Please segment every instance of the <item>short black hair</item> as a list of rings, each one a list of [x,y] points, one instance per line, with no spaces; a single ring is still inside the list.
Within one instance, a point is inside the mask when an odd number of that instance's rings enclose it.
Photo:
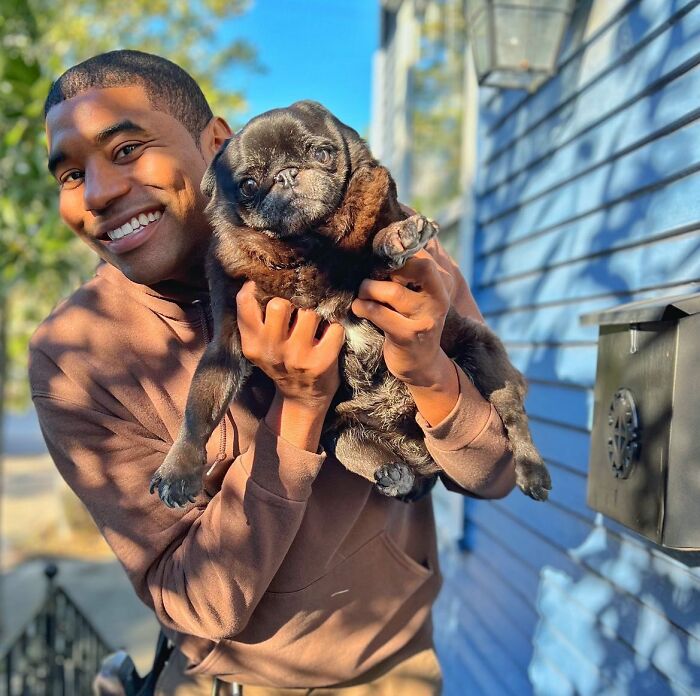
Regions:
[[[116,50],[94,56],[68,69],[51,86],[43,108],[45,118],[51,108],[64,101],[72,98],[91,88],[103,88],[142,85],[152,106],[156,110],[165,111],[181,122],[198,145],[201,132],[214,115],[197,83],[185,70],[163,57],[135,50]]]

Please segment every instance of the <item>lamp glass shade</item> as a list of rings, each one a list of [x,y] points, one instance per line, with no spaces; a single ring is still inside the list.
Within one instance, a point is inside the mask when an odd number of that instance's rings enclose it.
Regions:
[[[576,0],[467,0],[467,11],[468,29],[479,83],[496,87],[534,89],[555,71],[558,53]]]

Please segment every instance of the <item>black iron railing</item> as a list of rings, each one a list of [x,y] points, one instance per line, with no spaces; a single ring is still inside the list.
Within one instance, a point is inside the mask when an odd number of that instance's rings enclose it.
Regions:
[[[46,597],[41,607],[9,647],[0,654],[0,696],[90,696],[92,680],[99,670],[102,659],[112,650],[73,601],[55,582],[57,567],[52,564],[44,569],[48,582]]]

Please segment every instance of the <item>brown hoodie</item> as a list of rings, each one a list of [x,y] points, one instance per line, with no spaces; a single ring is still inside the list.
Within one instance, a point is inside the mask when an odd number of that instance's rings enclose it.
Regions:
[[[252,397],[234,404],[208,443],[209,473],[204,477],[205,493],[187,510],[169,509],[148,492],[149,480],[162,461],[178,431],[192,374],[210,333],[206,296],[172,298],[127,280],[116,268],[102,264],[94,277],[57,308],[38,329],[31,343],[30,377],[34,402],[50,453],[63,477],[85,504],[129,576],[140,598],[153,609],[166,632],[191,660],[191,672],[214,674],[229,681],[283,687],[314,687],[340,683],[391,665],[431,644],[430,608],[440,585],[431,497],[409,505],[377,494],[369,481],[348,472],[330,456],[301,450],[269,431],[263,420],[275,388],[260,371],[254,371]],[[474,404],[462,398],[443,422],[431,428],[418,416],[429,450],[450,479],[450,487],[476,493],[512,461],[501,420],[487,402]],[[435,259],[456,278],[453,306],[464,314],[473,300],[454,263],[437,244],[430,243]]]

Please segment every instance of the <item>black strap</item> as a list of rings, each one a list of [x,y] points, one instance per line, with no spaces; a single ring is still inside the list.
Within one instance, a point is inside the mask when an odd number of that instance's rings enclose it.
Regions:
[[[156,683],[168,660],[173,650],[174,646],[167,638],[161,629],[159,634],[153,664],[151,670],[143,679],[135,692],[134,696],[154,696]]]

